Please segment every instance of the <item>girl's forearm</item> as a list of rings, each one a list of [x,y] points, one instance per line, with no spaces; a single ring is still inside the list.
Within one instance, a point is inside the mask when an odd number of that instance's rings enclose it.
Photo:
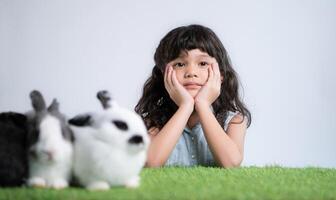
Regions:
[[[187,105],[181,105],[176,112],[160,131],[152,139],[148,151],[147,157],[147,161],[146,166],[151,167],[159,167],[164,165],[176,144],[183,131],[184,128],[190,116],[193,111],[193,104]]]
[[[238,147],[232,140],[225,132],[218,122],[210,108],[206,105],[196,105],[195,108],[199,116],[201,124],[203,128],[205,137],[210,149],[213,154],[215,159],[219,165],[226,168],[239,166],[243,158],[243,156]]]

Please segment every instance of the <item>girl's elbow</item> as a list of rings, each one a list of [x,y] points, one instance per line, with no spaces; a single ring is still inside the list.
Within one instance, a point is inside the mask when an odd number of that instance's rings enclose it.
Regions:
[[[145,167],[148,168],[157,168],[161,167],[161,165],[157,163],[147,162],[146,161]]]
[[[236,168],[241,166],[241,162],[243,161],[235,161],[235,163],[234,161],[230,167],[232,168]]]
[[[224,161],[220,163],[221,167],[226,168],[235,168],[240,167],[243,160],[243,157],[236,157],[238,158],[233,158],[228,162],[224,162]]]
[[[150,168],[158,168],[163,166],[162,162],[160,162],[156,160],[147,159],[145,166],[145,167]]]

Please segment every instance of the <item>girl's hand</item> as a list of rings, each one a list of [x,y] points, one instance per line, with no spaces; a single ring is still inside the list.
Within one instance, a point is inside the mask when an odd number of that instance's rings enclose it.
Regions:
[[[165,87],[170,96],[170,97],[179,107],[183,105],[194,106],[194,100],[190,94],[188,92],[178,81],[176,77],[176,73],[172,66],[171,65],[167,65],[165,71],[164,77],[164,81]]]
[[[200,106],[205,106],[210,107],[211,104],[217,99],[220,94],[221,80],[221,75],[219,69],[218,64],[215,60],[208,69],[208,79],[205,85],[201,88],[199,92],[195,98],[195,101],[196,107],[202,105]]]

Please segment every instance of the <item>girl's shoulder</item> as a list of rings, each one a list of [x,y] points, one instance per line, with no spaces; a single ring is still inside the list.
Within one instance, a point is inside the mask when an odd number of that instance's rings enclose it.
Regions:
[[[243,115],[238,111],[232,112],[234,111],[227,111],[226,114],[224,125],[224,130],[226,131],[227,129],[229,124],[234,121],[235,124],[236,122],[237,121],[238,121],[238,123],[242,121],[241,119],[243,119]],[[238,120],[233,120],[234,119],[235,119],[238,118]]]

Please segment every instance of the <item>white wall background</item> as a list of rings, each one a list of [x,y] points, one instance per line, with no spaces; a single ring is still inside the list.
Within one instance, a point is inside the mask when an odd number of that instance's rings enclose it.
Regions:
[[[51,1],[45,0],[0,0],[0,112],[11,111],[23,112],[30,109],[29,92],[33,89],[41,90],[49,103],[53,97],[57,97],[61,104],[61,108],[69,117],[84,111],[101,109],[95,97],[96,92],[101,89],[108,89],[121,104],[133,109],[140,96],[142,87],[153,66],[153,55],[160,40],[169,30],[178,26],[199,23],[212,28],[222,40],[230,55],[244,88],[244,100],[253,114],[253,122],[247,133],[244,166],[256,165],[261,166],[273,164],[294,167],[316,166],[325,167],[336,167],[336,82],[335,78],[336,38],[336,1],[332,0],[306,1],[276,0],[234,1],[223,0],[213,1],[184,1],[180,0],[160,1],[131,1],[127,0],[113,1],[102,1],[86,0],[82,1],[64,0]]]

